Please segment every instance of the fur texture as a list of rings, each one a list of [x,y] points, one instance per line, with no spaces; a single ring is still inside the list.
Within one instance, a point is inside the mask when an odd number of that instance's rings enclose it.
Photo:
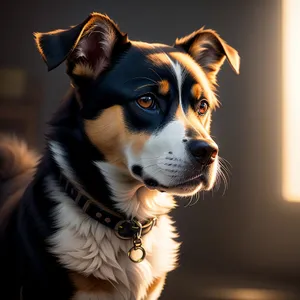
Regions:
[[[17,205],[28,184],[29,184],[32,179],[38,159],[38,155],[33,151],[28,149],[27,145],[14,136],[1,135],[0,138],[0,230],[5,230],[6,224],[11,214]]]
[[[177,261],[177,252],[179,244],[173,240],[177,237],[173,223],[169,217],[165,215],[158,218],[157,226],[143,238],[143,244],[147,253],[147,258],[142,262],[138,264],[134,264],[128,259],[127,252],[132,246],[132,242],[121,240],[115,236],[111,229],[107,228],[93,219],[87,217],[74,203],[74,202],[61,192],[60,189],[51,178],[47,178],[47,185],[50,197],[59,203],[54,214],[57,222],[58,232],[50,238],[49,242],[51,251],[58,257],[61,263],[71,270],[87,276],[91,276],[108,281],[115,287],[114,291],[107,296],[104,290],[99,292],[94,296],[103,299],[144,299],[147,295],[147,290],[154,280],[163,276],[168,272],[175,268]],[[73,299],[85,299],[82,292],[78,292]],[[85,291],[86,297],[92,297],[92,295],[87,296]]]
[[[226,57],[237,73],[239,68],[239,58],[237,52],[223,41],[214,31],[200,30],[182,39],[176,41],[174,46],[130,41],[114,22],[104,15],[93,12],[85,21],[68,29],[35,34],[37,46],[50,71],[65,60],[72,85],[71,91],[51,121],[43,155],[36,168],[37,156],[16,139],[0,139],[0,219],[6,223],[1,223],[0,248],[3,290],[7,300],[28,300],[42,298],[46,300],[120,300],[157,300],[161,294],[167,274],[176,267],[179,244],[176,240],[177,234],[169,213],[176,205],[172,195],[190,196],[213,187],[219,167],[218,148],[210,135],[211,113],[219,105],[215,95],[216,76]],[[123,240],[117,237],[113,230],[90,217],[66,192],[59,179],[61,174],[67,178],[73,188],[126,219],[137,219],[142,222],[150,218],[157,218],[157,224],[141,239],[147,255],[141,263],[133,263],[128,257],[128,251],[133,245],[133,240]]]

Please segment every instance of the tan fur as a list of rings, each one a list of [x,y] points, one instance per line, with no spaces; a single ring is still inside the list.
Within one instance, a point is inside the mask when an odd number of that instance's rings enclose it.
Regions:
[[[153,53],[148,55],[147,58],[150,62],[156,66],[171,66],[170,60],[166,53],[162,52],[163,53]]]
[[[15,137],[5,136],[0,136],[0,220],[1,230],[3,230],[11,214],[18,203],[26,188],[32,179],[38,158],[36,154],[28,149],[27,145]]]
[[[210,116],[209,112],[206,116],[202,117],[198,117],[194,110],[191,108],[189,108],[187,114],[185,115],[180,107],[178,107],[178,108],[175,115],[176,115],[176,119],[180,120],[184,125],[186,129],[191,128],[195,130],[195,131],[199,133],[199,138],[210,139],[209,133],[210,131]]]
[[[114,289],[113,285],[108,281],[96,278],[93,276],[85,276],[78,273],[71,273],[70,276],[71,280],[73,283],[77,292],[84,292],[91,293],[102,292],[111,293],[115,290]]]
[[[221,59],[218,61],[211,61],[207,60],[206,62],[211,70],[208,75],[214,84],[216,83],[216,75],[219,71],[221,66],[224,62],[225,58],[227,57],[229,63],[234,71],[239,75],[240,62],[240,58],[237,51],[226,43],[217,33],[216,31],[209,29],[204,29],[204,27],[197,31],[196,31],[185,37],[180,39],[176,39],[176,44],[183,44],[190,39],[196,36],[198,36],[191,46],[189,50],[190,55],[196,60],[198,60],[206,49],[204,45],[208,45],[209,44],[221,55]],[[222,51],[224,56],[222,58]],[[209,57],[206,58],[209,59]]]
[[[143,149],[145,144],[150,137],[150,135],[145,133],[135,134],[130,133],[128,130],[127,133],[128,140],[131,144],[132,146],[132,150],[135,155],[140,154]]]
[[[214,93],[215,88],[214,84],[210,81],[209,80],[207,76],[200,66],[197,65],[191,57],[190,55],[183,53],[175,52],[173,52],[169,55],[180,63],[183,68],[189,71],[196,81],[196,82],[200,84],[204,94],[205,98],[209,100],[210,104],[210,105],[213,109],[218,107],[219,103]]]
[[[154,298],[158,294],[161,294],[162,291],[166,280],[166,274],[165,276],[158,278],[156,278],[148,288],[147,292],[148,298],[146,299],[152,299],[151,296],[153,295],[153,300],[157,298]],[[157,294],[155,294],[156,292]]]
[[[195,84],[192,86],[191,93],[192,95],[195,100],[201,99],[200,98],[202,93],[202,89],[200,85],[201,84]]]
[[[75,56],[80,57],[86,57],[89,47],[88,39],[91,34],[100,34],[102,38],[99,38],[98,46],[103,50],[103,55],[98,61],[96,65],[92,66],[88,66],[93,72],[93,76],[96,77],[109,65],[110,61],[111,54],[116,41],[116,34],[115,30],[112,25],[116,26],[108,17],[95,13],[91,19],[85,26],[82,32],[82,36],[77,45],[74,52]]]
[[[162,80],[158,83],[159,85],[159,93],[162,95],[166,95],[168,94],[170,89],[170,85],[168,81],[166,80]]]
[[[189,108],[187,114],[187,119],[189,120],[189,124],[199,133],[199,137],[202,138],[207,139],[211,139],[209,134],[210,132],[210,117],[211,119],[210,113],[208,113],[204,116],[199,117],[192,108]]]
[[[204,45],[210,44],[212,48],[218,48],[216,45],[216,39],[220,43],[224,50],[224,55],[220,61],[212,61],[210,65],[214,76],[219,71],[221,66],[224,62],[225,58],[227,57],[229,62],[237,74],[239,73],[239,57],[235,49],[230,46],[213,30],[203,30],[201,35],[199,37],[192,45],[190,49],[191,55],[197,60],[206,49]]]
[[[85,120],[84,123],[85,131],[90,140],[104,155],[108,161],[116,165],[120,166],[124,166],[124,157],[120,154],[122,153],[121,149],[122,147],[125,134],[125,127],[124,123],[122,110],[120,106],[116,105],[108,108],[103,112],[94,120]]]
[[[116,105],[105,110],[99,117],[94,120],[85,120],[85,131],[90,140],[104,155],[109,162],[120,167],[124,167],[126,163],[123,155],[122,154],[124,149],[130,144],[135,154],[137,154],[141,152],[147,140],[149,139],[150,135],[144,133],[140,134],[135,134],[131,132],[126,128],[121,107]]]
[[[94,78],[93,77],[95,72],[94,71],[88,64],[77,63],[74,68],[72,73],[77,76],[81,76]]]
[[[191,56],[197,60],[200,59],[201,55],[208,49],[202,45],[206,44],[204,45],[210,44],[211,48],[215,48],[214,44],[210,41],[204,36],[198,39],[197,42],[193,43],[190,49]],[[209,72],[205,72],[208,78],[213,85],[217,85],[217,78],[216,76],[224,62],[226,57],[225,58],[225,54],[220,60],[211,62],[209,62],[207,58],[207,63],[206,63],[210,70]]]

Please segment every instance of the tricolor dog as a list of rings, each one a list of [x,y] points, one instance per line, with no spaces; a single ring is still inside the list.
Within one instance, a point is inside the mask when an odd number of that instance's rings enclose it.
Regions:
[[[176,40],[173,46],[130,40],[108,16],[93,12],[84,22],[68,29],[34,34],[38,49],[50,71],[64,62],[71,82],[71,90],[50,123],[50,129],[46,136],[46,148],[40,159],[21,142],[12,138],[3,137],[0,142],[1,284],[1,297],[6,300],[22,299],[81,300],[127,300],[158,299],[162,291],[167,274],[176,267],[179,245],[174,224],[168,214],[175,206],[173,195],[185,197],[210,189],[214,186],[220,167],[218,147],[210,136],[211,112],[219,106],[215,94],[217,73],[226,58],[235,72],[239,73],[239,57],[237,51],[227,44],[215,31],[202,28],[185,37]]]

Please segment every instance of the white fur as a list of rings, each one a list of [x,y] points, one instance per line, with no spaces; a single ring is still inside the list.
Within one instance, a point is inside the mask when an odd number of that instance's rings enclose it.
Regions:
[[[198,121],[193,123],[186,115],[182,106],[182,85],[184,84],[185,76],[190,68],[194,68],[194,73],[197,74],[199,81],[205,76],[200,67],[191,60],[188,55],[179,56],[180,60],[186,64],[180,64],[174,56],[170,57],[165,52],[165,57],[170,65],[169,69],[176,79],[178,92],[180,115],[175,120],[170,122],[161,130],[157,133],[151,135],[140,152],[141,153],[137,153],[132,150],[132,145],[128,145],[124,151],[129,170],[134,165],[140,165],[143,169],[143,179],[148,177],[157,180],[160,186],[167,186],[167,192],[171,194],[192,195],[199,191],[203,187],[202,183],[196,186],[177,188],[175,186],[180,185],[185,178],[189,180],[193,178],[186,178],[187,171],[190,171],[191,177],[199,175],[199,170],[195,170],[194,163],[187,152],[188,150],[184,141],[186,138],[186,127],[192,127],[202,137],[206,139],[211,139],[204,126]],[[213,186],[216,176],[218,164],[217,158],[210,168],[208,176],[209,180],[209,189]],[[211,91],[206,78],[206,80],[201,80],[207,93],[211,100]],[[137,179],[140,180],[135,174],[130,174]],[[195,127],[194,123],[200,123]]]
[[[49,144],[52,156],[60,168],[61,171],[64,175],[66,177],[74,184],[78,186],[80,186],[78,179],[76,176],[67,159],[67,154],[63,148],[60,144],[60,143],[54,141],[50,141]]]
[[[185,114],[182,105],[182,86],[185,78],[184,77],[183,69],[182,68],[178,61],[176,61],[176,63],[173,62],[171,58],[167,55],[168,60],[170,61],[171,67],[172,72],[175,77],[177,81],[178,92],[179,100],[179,105],[183,116],[185,116]]]
[[[49,239],[50,251],[57,256],[61,263],[65,265],[69,270],[75,271],[87,276],[91,275],[101,279],[110,281],[116,288],[114,294],[108,294],[101,292],[96,294],[76,293],[74,300],[96,299],[107,300],[117,300],[121,299],[128,300],[134,300],[145,299],[147,289],[154,279],[162,276],[175,268],[179,244],[173,240],[176,236],[175,229],[169,216],[165,215],[158,217],[157,225],[146,235],[143,238],[143,245],[147,253],[146,259],[142,262],[138,264],[131,262],[127,256],[127,252],[132,246],[132,242],[122,240],[116,237],[112,230],[102,225],[85,214],[76,205],[60,188],[53,179],[49,176],[46,183],[50,197],[58,203],[56,210],[53,214],[56,220],[57,232]]]
[[[145,220],[149,218],[152,218],[158,215],[167,214],[171,209],[175,207],[175,202],[172,196],[168,194],[160,192],[156,190],[150,190],[141,183],[134,179],[129,174],[122,171],[117,167],[105,162],[95,162],[95,165],[99,168],[100,172],[104,175],[113,194],[112,198],[115,202],[115,206],[129,217],[135,217],[141,220]]]
[[[183,71],[181,66],[177,60],[175,64],[168,56],[172,69],[173,72],[177,80],[178,89],[180,102],[181,105],[181,97],[182,85],[184,80],[183,75]]]
[[[143,166],[144,177],[148,176],[157,180],[161,184],[167,186],[173,185],[180,182],[182,171],[184,171],[189,160],[188,156],[186,152],[185,145],[182,141],[185,137],[185,126],[181,120],[177,120],[171,122],[166,126],[156,135],[152,135],[145,144],[141,153],[135,154],[131,149],[130,144],[127,148],[125,153],[129,164],[131,166],[135,164],[139,164]],[[169,160],[168,158],[172,158],[174,160]],[[172,151],[172,155],[168,153]]]
[[[157,180],[161,185],[170,186],[178,184],[182,179],[182,171],[185,171],[186,166],[191,163],[187,154],[183,141],[186,137],[185,134],[186,126],[184,121],[178,119],[171,122],[166,126],[156,135],[153,134],[145,144],[142,152],[137,155],[131,150],[131,144],[125,150],[125,154],[127,158],[128,165],[131,166],[135,164],[143,165],[144,178],[148,176]],[[183,116],[185,116],[183,111],[181,97],[182,99],[182,85],[184,81],[183,70],[181,66],[177,61],[173,62],[171,58],[166,54],[167,58],[170,63],[172,72],[176,79],[178,88],[180,106]],[[168,153],[172,151],[172,155]],[[167,159],[172,157],[172,160]]]

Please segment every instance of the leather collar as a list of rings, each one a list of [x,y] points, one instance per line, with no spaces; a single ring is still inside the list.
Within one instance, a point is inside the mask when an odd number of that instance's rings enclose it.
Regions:
[[[156,218],[149,219],[145,222],[140,222],[136,219],[126,219],[125,216],[106,207],[99,202],[90,197],[87,196],[85,192],[76,187],[60,172],[59,183],[66,194],[87,214],[91,217],[103,225],[110,228],[115,232],[116,236],[122,239],[134,239],[138,236],[142,236],[150,232],[152,228],[156,225]]]

